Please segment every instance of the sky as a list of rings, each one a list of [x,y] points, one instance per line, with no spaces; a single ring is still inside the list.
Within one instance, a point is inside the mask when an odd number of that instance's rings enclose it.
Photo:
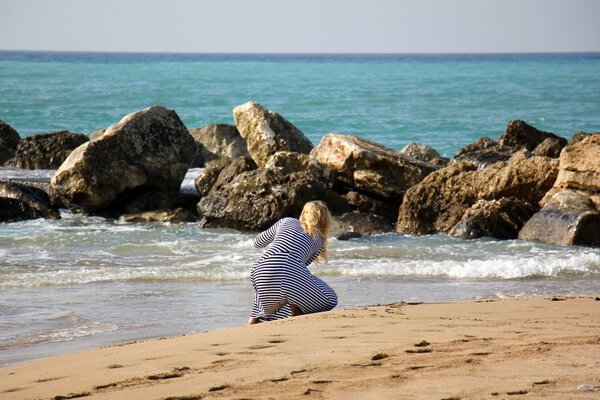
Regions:
[[[0,50],[103,51],[134,52],[248,53],[471,53],[600,51],[600,0],[247,0],[0,0]]]

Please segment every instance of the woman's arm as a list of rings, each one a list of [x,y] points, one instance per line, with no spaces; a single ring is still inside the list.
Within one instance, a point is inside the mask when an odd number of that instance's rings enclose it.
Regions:
[[[256,236],[254,240],[254,247],[258,248],[265,247],[273,241],[275,237],[276,232],[279,226],[282,222],[282,220],[279,220],[272,226],[267,230],[263,232]]]
[[[315,261],[322,252],[323,248],[323,244],[322,240],[320,240],[316,251],[306,260],[306,266],[308,266],[314,261]]]

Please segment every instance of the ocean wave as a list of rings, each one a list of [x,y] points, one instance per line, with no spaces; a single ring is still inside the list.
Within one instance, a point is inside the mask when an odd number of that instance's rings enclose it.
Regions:
[[[570,274],[577,275],[587,274],[596,276],[600,275],[600,255],[595,253],[583,253],[568,256],[552,258],[546,256],[500,255],[492,258],[482,259],[407,259],[402,260],[392,259],[381,259],[365,260],[345,259],[339,260],[337,265],[325,269],[330,274],[354,276],[435,276],[457,278],[480,278],[509,279],[533,277],[557,277],[566,276]]]
[[[79,338],[92,335],[114,331],[118,329],[117,325],[95,322],[82,317],[72,312],[66,314],[51,318],[41,322],[42,325],[49,325],[35,329],[23,334],[18,334],[8,338],[0,344],[0,351],[8,349],[42,343],[50,343],[70,341]]]

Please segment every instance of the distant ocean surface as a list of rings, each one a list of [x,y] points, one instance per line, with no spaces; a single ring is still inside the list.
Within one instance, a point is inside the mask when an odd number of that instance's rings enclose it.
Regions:
[[[158,104],[175,110],[189,129],[213,123],[233,123],[231,109],[253,99],[294,123],[316,145],[329,132],[360,136],[399,150],[411,141],[425,143],[447,157],[483,136],[497,140],[510,120],[521,119],[536,127],[569,138],[578,131],[600,132],[600,53],[538,54],[377,55],[161,54],[0,52],[0,117],[24,137],[61,130],[88,134],[117,122],[126,114]],[[79,215],[63,210],[63,219],[0,224],[0,367],[41,357],[124,342],[225,328],[245,323],[252,299],[249,270],[261,251],[252,247],[253,234],[221,229],[199,229],[196,224],[135,224]],[[330,264],[312,270],[337,289],[341,308],[400,301],[416,302],[527,296],[600,295],[600,248],[556,246],[522,241],[464,240],[444,235],[421,236],[385,234],[342,242],[332,238]],[[19,176],[49,177],[54,171],[25,171],[1,167],[0,178]],[[200,169],[189,170],[182,189],[190,190]]]

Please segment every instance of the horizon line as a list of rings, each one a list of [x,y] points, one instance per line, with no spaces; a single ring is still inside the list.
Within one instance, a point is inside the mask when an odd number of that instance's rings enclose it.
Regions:
[[[530,55],[561,54],[600,54],[600,50],[570,51],[501,51],[479,52],[474,51],[456,52],[204,52],[182,51],[136,51],[114,50],[64,50],[0,49],[0,53],[43,53],[94,54],[132,54],[149,55],[153,54],[192,55],[267,55],[271,56],[284,55],[299,55],[316,56],[320,55],[353,56],[401,55],[501,55]]]

